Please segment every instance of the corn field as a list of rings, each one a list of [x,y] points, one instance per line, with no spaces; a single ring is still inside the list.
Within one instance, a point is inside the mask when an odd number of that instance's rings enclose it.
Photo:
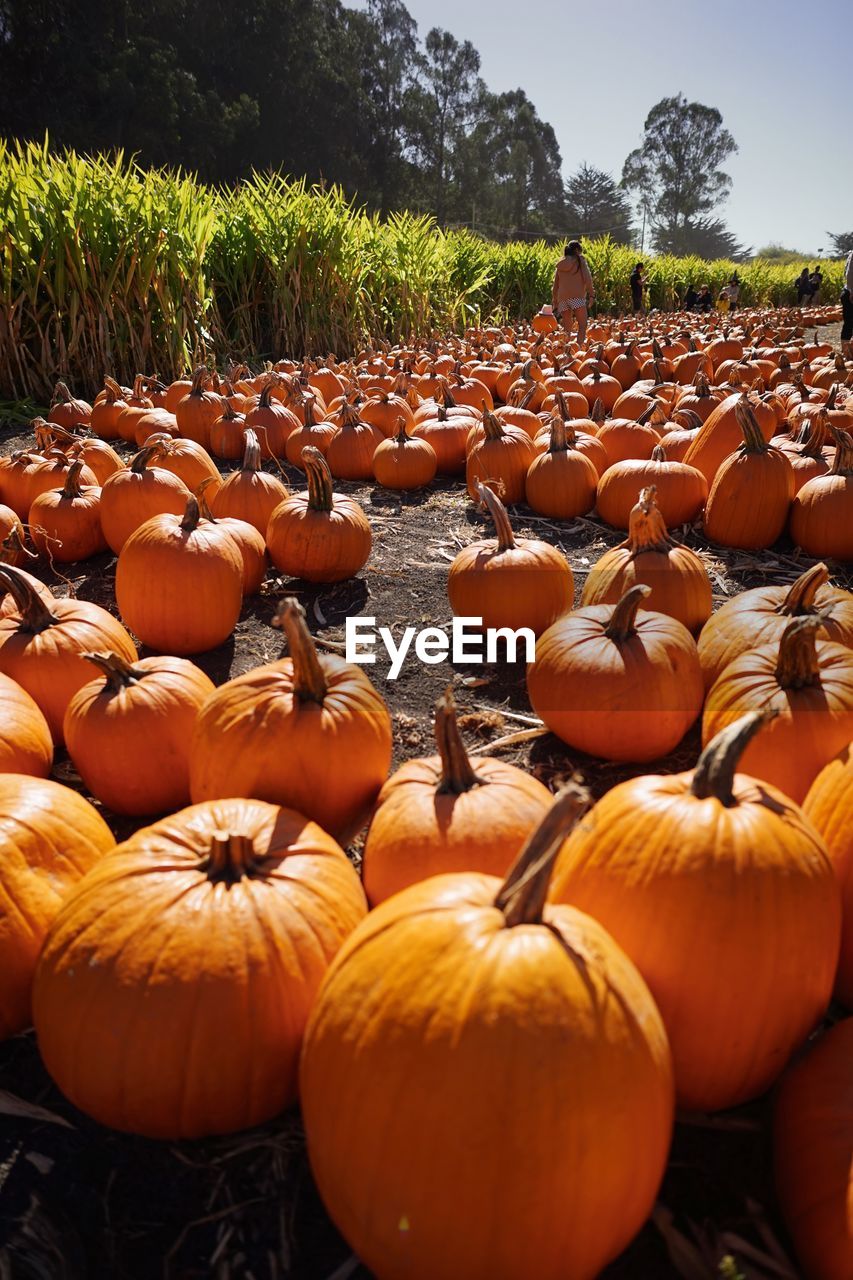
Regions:
[[[207,187],[184,173],[142,169],[124,155],[82,157],[73,153],[53,154],[46,145],[0,143],[0,225],[2,229],[2,274],[0,278],[0,399],[44,401],[58,375],[92,395],[108,371],[125,383],[139,370],[171,377],[199,360],[258,359],[332,352],[342,356],[375,339],[428,335],[481,322],[527,317],[549,299],[557,250],[543,242],[496,244],[465,231],[443,232],[431,218],[402,212],[383,221],[359,208],[337,189],[319,191],[277,175],[259,174],[226,190]],[[698,258],[648,257],[649,305],[671,309],[689,284],[708,283],[715,294],[735,268],[731,262],[706,262]],[[600,309],[615,314],[630,307],[628,278],[637,253],[606,238],[586,244]],[[780,265],[759,260],[739,267],[742,306],[793,302],[793,283],[803,264]],[[825,299],[835,299],[841,287],[842,263],[823,263]]]

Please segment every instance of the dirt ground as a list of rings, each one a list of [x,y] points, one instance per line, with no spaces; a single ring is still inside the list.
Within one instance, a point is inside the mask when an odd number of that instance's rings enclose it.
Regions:
[[[219,1280],[341,1280],[367,1277],[324,1213],[311,1179],[297,1113],[232,1139],[170,1145],[121,1136],[91,1123],[64,1101],[42,1068],[32,1033],[0,1045],[0,1277],[51,1279],[85,1277],[136,1280],[216,1276]],[[614,1278],[797,1277],[775,1207],[769,1169],[767,1098],[725,1115],[681,1117],[655,1217],[606,1276]],[[269,623],[282,594],[297,594],[321,643],[341,644],[347,615],[372,616],[398,633],[403,626],[450,625],[446,587],[449,563],[462,545],[492,533],[455,480],[400,498],[372,486],[336,485],[361,500],[374,528],[374,554],[358,578],[329,588],[282,580],[270,571],[261,595],[247,601],[232,640],[195,660],[218,683],[279,656],[282,636]],[[395,762],[432,752],[431,710],[442,689],[452,680],[465,739],[474,751],[531,728],[525,686],[523,663],[495,667],[406,664],[398,680],[386,680],[387,660],[366,671],[388,701],[395,727]],[[696,728],[672,756],[651,767],[621,768],[573,753],[548,733],[497,747],[502,757],[529,769],[553,788],[563,776],[580,773],[596,796],[632,774],[688,769],[696,760],[699,738]],[[791,582],[809,564],[785,539],[763,556],[707,551],[697,527],[674,532],[703,556],[714,584],[715,607],[739,591],[766,582]],[[556,525],[520,508],[511,513],[517,535],[545,539],[564,551],[574,573],[577,599],[590,566],[624,536],[592,518]],[[104,556],[72,569],[67,584],[46,570],[43,577],[62,595],[69,589],[114,611],[114,557]],[[29,443],[14,425],[0,431],[0,453]],[[81,787],[68,757],[60,753],[54,774],[58,781]],[[120,840],[139,825],[105,814]],[[853,590],[853,571],[838,566],[832,580]]]

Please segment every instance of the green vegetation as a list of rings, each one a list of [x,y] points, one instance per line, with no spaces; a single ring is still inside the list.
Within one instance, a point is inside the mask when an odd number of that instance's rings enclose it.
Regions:
[[[401,213],[382,220],[357,208],[336,188],[323,191],[273,175],[257,175],[233,188],[211,188],[180,172],[141,169],[122,156],[83,158],[73,153],[52,156],[46,145],[0,145],[0,399],[42,401],[60,372],[79,390],[94,393],[107,370],[126,382],[138,369],[170,376],[199,359],[264,358],[333,351],[343,356],[370,338],[421,336],[482,321],[529,317],[549,297],[557,250],[543,242],[497,244],[464,231],[442,232],[431,217]],[[651,306],[673,308],[689,283],[708,283],[716,295],[735,264],[665,256],[647,259]],[[606,237],[587,243],[587,254],[596,282],[599,310],[614,314],[630,308],[628,280],[637,252]],[[791,303],[800,263],[779,265],[759,260],[739,268],[742,305]],[[835,300],[841,283],[841,264],[823,263],[826,299]]]

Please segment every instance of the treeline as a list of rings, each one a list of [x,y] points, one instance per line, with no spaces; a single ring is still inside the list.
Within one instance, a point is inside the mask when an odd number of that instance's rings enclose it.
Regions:
[[[380,214],[403,208],[433,214],[441,225],[467,225],[498,239],[608,234],[626,244],[631,237],[631,204],[612,176],[583,163],[566,183],[556,134],[521,88],[497,95],[480,78],[480,55],[471,43],[435,28],[421,37],[402,0],[368,0],[366,10],[355,10],[336,0],[87,0],[0,0],[0,136],[39,140],[48,134],[53,145],[90,153],[122,149],[151,166],[181,166],[209,183],[226,183],[267,169],[340,187]]]

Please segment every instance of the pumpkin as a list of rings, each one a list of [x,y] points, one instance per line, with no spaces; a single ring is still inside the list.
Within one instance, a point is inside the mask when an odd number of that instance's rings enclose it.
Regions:
[[[231,402],[226,400],[222,414],[212,422],[209,432],[209,450],[213,457],[228,460],[234,460],[242,457],[244,445],[244,431],[246,423],[245,415],[237,410]]]
[[[99,510],[102,530],[110,549],[118,556],[129,537],[145,522],[155,516],[168,514],[181,515],[191,492],[177,475],[150,464],[160,455],[160,444],[144,446],[133,458],[130,465],[108,479],[102,487]]]
[[[551,413],[535,438],[535,445],[546,453],[550,447],[552,436],[552,425],[556,416],[560,419],[565,435],[568,448],[579,452],[593,464],[597,477],[601,476],[610,464],[606,450],[595,434],[591,434],[587,431],[578,430],[578,422],[557,407],[556,412]],[[597,432],[598,426],[590,420],[587,424]]]
[[[617,418],[612,418],[602,423],[598,431],[597,438],[605,450],[609,466],[630,459],[650,459],[654,450],[660,444],[660,435],[649,420],[654,414],[650,411],[637,421]]]
[[[302,458],[302,450],[307,447],[317,448],[325,457],[331,439],[336,435],[339,429],[338,425],[329,419],[317,420],[315,413],[315,401],[313,397],[306,397],[305,420],[299,429],[289,434],[285,446],[285,453],[288,463],[300,470],[304,470]]]
[[[207,389],[206,385],[208,377],[207,369],[201,366],[194,371],[189,391],[178,401],[173,410],[181,435],[208,449],[210,442],[210,430],[213,424],[222,414],[226,407],[226,399],[217,393]]]
[[[378,445],[373,457],[373,475],[377,482],[384,487],[393,490],[408,490],[420,488],[431,483],[435,476],[437,468],[437,458],[434,450],[427,440],[408,434],[406,421],[401,416],[398,423],[397,434]]]
[[[269,563],[264,537],[255,526],[235,517],[215,517],[211,511],[205,496],[206,481],[199,488],[197,500],[202,517],[228,533],[240,553],[243,572],[242,590],[244,596],[256,595],[260,593]]]
[[[378,428],[386,438],[392,437],[399,429],[399,422],[402,417],[405,427],[412,428],[415,422],[413,411],[404,397],[392,390],[386,390],[366,401],[360,410],[362,420]],[[489,400],[488,392],[482,388]]]
[[[181,480],[189,492],[195,493],[202,484],[206,485],[205,492],[209,501],[213,501],[223,484],[222,478],[213,460],[205,449],[194,441],[156,433],[145,441],[143,446],[158,446],[158,452],[154,456],[159,469],[170,472]]]
[[[636,613],[652,591],[647,585],[638,584],[628,590],[616,605],[595,605],[578,609],[555,622],[537,641],[535,661],[528,666],[527,691],[534,710],[548,728],[571,747],[605,759],[638,762],[656,759],[672,751],[699,715],[704,694],[696,644],[683,624],[659,612]]]
[[[594,506],[598,474],[594,464],[578,446],[573,431],[570,445],[565,423],[558,412],[551,417],[550,436],[547,451],[535,458],[529,466],[525,481],[525,495],[528,506],[543,516],[561,519],[569,519],[587,514]]]
[[[797,803],[802,802],[817,774],[853,737],[853,649],[849,646],[816,639],[821,617],[808,615],[791,618],[779,640],[744,652],[725,667],[707,695],[702,724],[703,744],[748,710],[768,706],[780,712],[748,746],[742,760],[744,773],[771,783]]]
[[[452,693],[449,687],[435,705],[436,756],[407,761],[383,784],[362,853],[362,872],[365,889],[372,906],[409,885],[441,873],[472,871],[505,876],[521,845],[547,811],[553,798],[543,784],[519,768],[495,758],[478,757],[475,764],[469,759],[458,726]]]
[[[34,984],[33,1008],[41,1055],[58,1086],[75,1105],[104,1125],[154,1138],[179,1139],[226,1133],[262,1123],[296,1100],[298,1058],[307,1017],[328,964],[366,910],[356,872],[333,839],[298,813],[256,800],[226,799],[191,807],[139,831],[104,860],[69,899],[49,931]]]
[[[853,560],[853,437],[845,432],[837,432],[838,443],[834,461],[829,473],[811,479],[805,483],[796,495],[790,507],[789,531],[792,539],[807,555],[849,561]]]
[[[285,599],[275,619],[286,633],[290,657],[258,667],[222,685],[205,703],[198,718],[191,748],[191,796],[196,802],[237,794],[292,806],[343,841],[362,827],[387,775],[391,757],[391,723],[387,708],[361,668],[334,655],[318,655],[304,620],[304,611],[295,599]]]
[[[521,427],[503,424],[492,412],[485,410],[482,423],[482,437],[478,439],[473,431],[466,461],[466,481],[469,497],[478,501],[480,484],[485,484],[499,492],[506,505],[524,501],[527,472],[538,452],[530,435]]]
[[[49,775],[53,764],[53,745],[50,730],[44,716],[31,696],[18,683],[7,676],[0,674],[0,765],[0,774],[24,774],[45,779]]]
[[[48,416],[48,420],[69,430],[78,425],[88,425],[91,420],[93,409],[92,405],[83,400],[74,398],[64,382],[58,381],[55,387]]]
[[[147,410],[139,416],[134,418],[133,441],[139,449],[143,446],[153,434],[170,440],[179,436],[179,430],[175,416],[164,409],[155,407]]]
[[[656,445],[649,459],[628,459],[615,463],[606,470],[599,480],[595,504],[598,514],[605,522],[618,528],[628,528],[637,493],[649,486],[653,486],[661,516],[668,527],[689,523],[698,516],[708,496],[708,486],[701,472],[681,462],[669,460],[662,446]]]
[[[341,410],[340,429],[329,442],[326,452],[326,459],[332,475],[337,478],[348,480],[369,480],[373,478],[372,461],[377,447],[385,438],[380,429],[362,420],[356,407],[346,402]]]
[[[308,1022],[300,1070],[301,1101],[310,1163],[321,1195],[333,1221],[373,1275],[411,1280],[517,1280],[535,1268],[536,1280],[591,1280],[631,1240],[652,1207],[665,1163],[672,1120],[672,1082],[669,1049],[655,1004],[632,964],[595,921],[570,907],[543,905],[553,857],[583,802],[575,788],[560,796],[521,851],[506,879],[473,873],[437,876],[406,889],[378,906],[353,933],[328,972]]]
[[[47,460],[40,454],[28,452],[16,452],[6,458],[0,458],[0,498],[7,507],[13,511],[20,521],[26,522],[32,502],[39,492],[54,486],[48,485],[38,489],[36,482],[38,473],[48,466]]]
[[[82,655],[102,673],[78,690],[67,707],[62,728],[68,752],[88,791],[115,814],[144,815],[175,811],[189,803],[189,756],[191,737],[200,706],[214,690],[212,680],[193,663],[178,657],[149,657],[130,663],[118,653],[102,652]]]
[[[671,539],[656,503],[656,487],[652,485],[642,491],[630,514],[628,539],[606,552],[591,569],[584,584],[581,605],[615,604],[628,588],[638,583],[645,583],[651,590],[644,607],[676,618],[692,632],[698,632],[712,613],[712,586],[701,558],[689,548]]]
[[[142,524],[126,541],[119,555],[115,581],[115,595],[121,617],[144,645],[162,652],[183,655],[205,652],[225,642],[231,634],[240,616],[245,571],[241,552],[228,531],[212,521],[201,519],[198,501],[190,495],[182,516],[168,514],[156,516]]]
[[[90,425],[93,432],[102,439],[107,441],[121,438],[117,425],[119,416],[127,404],[122,387],[113,378],[105,377],[104,390],[96,399],[90,415]]]
[[[24,543],[24,527],[16,514],[10,507],[0,504],[0,554],[3,562],[18,567],[27,562],[31,555],[26,549]]]
[[[537,636],[571,607],[573,596],[573,574],[565,557],[548,543],[532,539],[515,539],[506,509],[495,493],[481,483],[477,492],[495,526],[497,538],[476,541],[461,549],[450,566],[447,589],[451,608],[456,616],[480,620],[484,629],[529,629]]]
[[[116,427],[119,437],[127,443],[136,443],[137,424],[153,412],[154,406],[152,399],[146,394],[145,380],[140,374],[134,380],[133,390],[124,396],[124,402],[116,418]]]
[[[74,791],[46,779],[5,773],[0,776],[0,811],[4,815],[0,835],[0,861],[4,870],[0,882],[0,1040],[20,1032],[31,1026],[31,989],[38,956],[49,927],[73,886],[116,844],[108,827],[92,805]]]
[[[684,456],[684,461],[702,472],[711,487],[721,464],[743,444],[743,430],[737,411],[738,406],[749,408],[765,441],[769,441],[775,431],[776,419],[772,409],[755,396],[750,397],[747,392],[738,392],[728,396],[715,407],[697,432],[694,440]]]
[[[853,1271],[853,1017],[834,1025],[785,1076],[776,1099],[773,1130],[775,1184],[782,1211],[805,1275],[811,1280],[849,1280]]]
[[[73,695],[91,679],[91,670],[81,655],[93,649],[112,649],[132,663],[136,658],[136,648],[124,628],[108,611],[93,603],[76,599],[53,599],[45,588],[37,592],[27,574],[7,565],[0,567],[0,588],[9,592],[15,603],[14,611],[4,612],[0,618],[0,672],[12,678],[30,694],[46,718],[55,744],[61,744],[64,712]]]
[[[34,499],[30,509],[28,523],[33,544],[38,552],[53,562],[66,564],[84,560],[107,550],[108,545],[102,531],[99,512],[101,489],[95,486],[82,487],[80,481],[83,463],[79,459],[71,464],[62,488],[44,492]]]
[[[272,393],[277,384],[276,379],[272,377],[267,379],[262,388],[256,405],[250,408],[245,416],[245,428],[253,430],[259,442],[261,457],[270,459],[284,456],[288,438],[293,434],[302,430],[302,424],[299,417],[281,401],[272,399]],[[230,452],[227,456],[239,458],[243,452],[242,437],[237,452]],[[212,427],[211,434],[212,445],[217,431]],[[313,397],[308,398],[313,402]]]
[[[479,412],[461,407],[451,411],[447,406],[433,404],[426,406],[425,412],[428,416],[420,418],[415,414],[415,425],[412,430],[413,435],[428,442],[436,453],[438,474],[454,476],[465,472],[467,443],[470,432],[478,426],[481,420]]]
[[[853,593],[828,585],[829,575],[826,565],[820,563],[802,573],[791,586],[773,585],[742,592],[729,600],[706,622],[698,641],[698,650],[706,688],[710,688],[728,664],[742,654],[763,644],[778,642],[790,620],[798,616],[820,615],[826,638],[853,647]]]
[[[608,790],[565,843],[555,867],[549,897],[552,902],[568,902],[597,919],[633,961],[648,984],[663,1018],[672,1050],[678,1101],[687,1110],[714,1110],[735,1106],[765,1091],[822,1016],[830,997],[840,935],[840,898],[824,844],[798,807],[780,793],[739,771],[745,746],[766,721],[764,713],[752,712],[727,727],[706,746],[694,771],[633,778]]]
[[[366,563],[372,548],[372,530],[362,508],[353,498],[333,494],[330,468],[319,451],[308,446],[302,451],[308,489],[306,493],[290,496],[273,509],[266,531],[266,540],[272,563],[285,574],[312,582],[338,582],[354,576]]]
[[[735,403],[734,414],[743,432],[744,446],[720,463],[708,496],[703,521],[705,536],[719,545],[750,550],[765,549],[776,541],[784,529],[794,491],[794,478],[791,463],[784,453],[768,445],[750,406],[745,399]],[[686,456],[689,462],[691,450]]]
[[[843,916],[841,948],[835,985],[835,996],[849,1009],[853,1009],[853,742],[847,746],[818,773],[805,797],[803,811],[825,842],[841,887]]]

